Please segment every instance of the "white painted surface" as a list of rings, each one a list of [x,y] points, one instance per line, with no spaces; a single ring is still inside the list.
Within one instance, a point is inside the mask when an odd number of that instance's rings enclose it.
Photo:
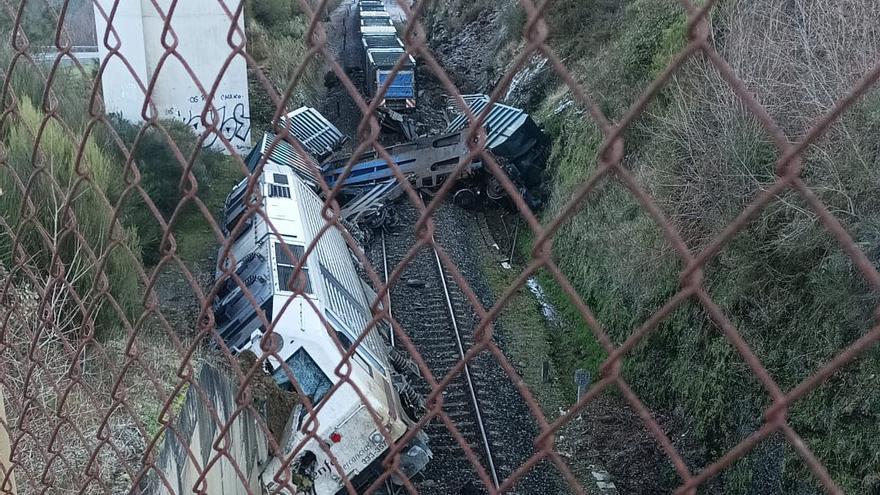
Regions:
[[[236,400],[241,388],[235,378],[206,364],[198,374],[195,387],[189,387],[182,407],[178,413],[176,421],[166,431],[157,460],[157,467],[162,477],[152,470],[148,473],[149,487],[144,493],[159,495],[178,495],[200,493],[215,495],[236,495],[244,493],[262,493],[260,474],[263,465],[269,457],[269,444],[266,432],[251,409],[241,409]],[[228,448],[228,455],[221,454],[219,445]]]
[[[140,0],[123,1],[107,0],[95,0],[95,17],[99,55],[102,61],[106,60],[106,67],[101,75],[105,105],[108,113],[119,113],[126,119],[132,121],[142,121],[145,89],[148,84],[148,76],[144,45],[144,36]],[[109,54],[114,49],[118,49],[118,53]],[[114,12],[114,3],[119,3]],[[112,30],[108,29],[108,24],[113,26]]]
[[[119,2],[119,11],[112,21],[116,31],[123,33],[121,52],[136,69],[131,71],[120,62],[113,61],[114,70],[104,72],[103,86],[108,112],[118,112],[131,121],[140,121],[146,96],[143,89],[155,78],[155,84],[150,99],[159,118],[180,120],[191,126],[196,133],[205,135],[204,146],[226,150],[222,135],[237,152],[244,153],[250,148],[251,142],[246,60],[240,54],[234,55],[235,47],[243,44],[244,23],[242,17],[237,22],[242,35],[229,33],[234,29],[232,21],[217,0],[189,0],[177,3],[173,12],[169,11],[172,1],[160,0],[156,8],[151,0],[128,0]],[[109,51],[103,42],[107,24],[96,7],[96,21],[103,60]],[[115,0],[96,0],[109,11]],[[220,132],[206,132],[206,124],[213,124]],[[238,6],[231,1],[226,7],[233,13]],[[173,54],[162,44],[165,33],[165,45],[174,46]],[[143,88],[135,82],[132,72],[141,80]],[[170,23],[171,31],[164,33],[166,23]]]

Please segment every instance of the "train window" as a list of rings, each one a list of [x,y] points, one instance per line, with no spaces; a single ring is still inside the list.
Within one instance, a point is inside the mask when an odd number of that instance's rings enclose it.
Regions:
[[[304,255],[304,246],[287,244],[287,248],[293,256],[293,259],[289,259],[287,251],[281,243],[276,243],[275,247],[275,251],[277,270],[277,281],[280,289],[287,291],[291,289],[296,289],[304,293],[309,294],[313,293],[307,266],[303,266],[295,280],[293,280],[297,265]]]
[[[292,374],[303,393],[310,399],[313,405],[317,405],[333,385],[331,380],[320,368],[311,356],[301,346],[286,362],[288,370],[283,366],[279,367],[272,376],[280,386],[285,386],[291,390],[295,390],[289,379]]]
[[[360,346],[364,345],[362,342],[352,355],[353,360],[357,362],[372,378],[373,374],[372,369],[360,354]],[[350,349],[354,342],[343,332],[337,330],[336,333],[343,347],[346,352]]]
[[[269,197],[276,197],[291,198],[290,188],[270,183],[269,186]]]
[[[345,351],[349,350],[353,343],[351,339],[344,333],[337,330],[336,333]]]

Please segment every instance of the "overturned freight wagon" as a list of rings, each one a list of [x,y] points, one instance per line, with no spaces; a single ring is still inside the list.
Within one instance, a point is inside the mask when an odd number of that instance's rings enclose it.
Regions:
[[[490,97],[482,94],[462,95],[463,100],[476,119],[485,116],[482,122],[487,137],[486,147],[496,157],[503,161],[507,172],[511,179],[523,185],[534,195],[541,184],[544,170],[549,156],[550,140],[537,123],[524,110],[499,103],[490,104]],[[450,133],[463,131],[471,126],[471,122],[465,113],[460,113],[452,119],[445,132]],[[451,101],[449,107],[455,108]]]

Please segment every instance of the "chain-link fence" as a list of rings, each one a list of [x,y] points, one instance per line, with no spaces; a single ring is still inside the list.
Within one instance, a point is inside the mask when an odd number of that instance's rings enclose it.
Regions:
[[[391,449],[365,492],[381,490],[391,478],[401,482],[403,491],[418,493],[417,483],[404,479],[403,451],[430,421],[445,424],[489,493],[513,491],[522,477],[540,463],[551,463],[574,493],[592,491],[557,451],[554,437],[596,398],[613,390],[636,412],[679,476],[677,493],[693,493],[778,432],[829,493],[842,493],[822,463],[787,419],[787,410],[880,340],[878,325],[841,349],[817,371],[793,387],[781,387],[704,285],[702,270],[783,192],[794,192],[832,237],[873,291],[880,290],[880,276],[874,264],[801,176],[805,166],[801,156],[880,78],[878,63],[794,142],[789,139],[716,49],[708,19],[717,2],[680,2],[687,19],[685,45],[617,121],[612,121],[571,73],[548,41],[551,29],[544,18],[554,2],[522,0],[525,41],[490,97],[500,101],[515,77],[536,54],[545,57],[587,118],[602,131],[598,164],[554,218],[539,219],[485,145],[484,114],[474,115],[427,42],[423,22],[432,1],[399,2],[406,19],[400,35],[408,51],[471,121],[470,153],[459,160],[456,172],[425,202],[382,144],[376,111],[393,77],[367,102],[338,59],[322,23],[333,2],[299,2],[307,21],[302,62],[291,72],[287,87],[279,87],[245,48],[244,3],[217,1],[217,10],[226,18],[224,55],[218,80],[198,80],[201,62],[182,56],[172,19],[186,8],[185,2],[2,0],[0,10],[4,38],[0,160],[2,179],[2,325],[0,329],[0,389],[5,410],[0,436],[3,493],[137,493],[156,490],[172,493],[208,493],[220,486],[229,493],[290,492],[309,487],[293,466],[309,440],[318,439],[334,465],[327,467],[350,494],[356,491],[349,468],[336,463],[332,440],[318,438],[317,425],[306,426],[300,445],[279,445],[283,426],[266,421],[266,407],[297,401],[283,394],[266,396],[265,368],[276,362],[305,406],[303,417],[319,417],[322,406],[271,340],[263,337],[261,357],[244,365],[218,333],[213,301],[237,286],[247,304],[260,307],[251,285],[236,268],[233,244],[256,218],[280,241],[285,232],[264,209],[258,178],[267,158],[250,167],[237,153],[238,136],[215,103],[223,92],[222,73],[237,62],[246,62],[252,89],[262,93],[276,131],[307,164],[314,161],[279,119],[315,67],[327,66],[363,115],[354,156],[371,150],[387,162],[418,214],[416,244],[385,277],[340,220],[340,185],[328,185],[316,172],[323,226],[300,252],[284,247],[294,277],[300,277],[322,238],[336,232],[359,261],[376,297],[370,302],[373,316],[359,338],[345,343],[328,319],[320,320],[343,357],[320,403],[353,390]],[[778,149],[776,176],[718,235],[699,249],[692,248],[625,163],[627,132],[683,66],[697,58],[711,64]],[[623,375],[622,364],[686,300],[702,306],[763,387],[772,402],[756,430],[699,471],[694,471]],[[577,213],[590,205],[590,194],[607,181],[622,185],[656,224],[684,267],[677,292],[617,346],[550,254],[554,235]],[[559,418],[547,418],[492,333],[493,322],[529,277],[544,269],[572,302],[607,355],[593,386]],[[456,177],[477,159],[498,179],[535,242],[517,281],[486,309],[445,249],[434,240],[434,215],[456,189]],[[525,462],[495,484],[481,454],[460,433],[442,393],[479,354],[495,358],[533,414],[539,433]],[[438,260],[478,315],[473,346],[448,373],[436,376],[405,328],[396,322],[384,300],[399,285],[404,267],[425,247],[436,247]],[[401,436],[391,437],[382,416],[352,376],[359,350],[382,329],[386,320],[397,347],[409,355],[431,388],[423,414]],[[203,111],[183,117],[196,133],[182,133],[149,103],[158,94],[163,67],[170,66],[202,95]],[[123,47],[131,35],[127,8],[133,3],[155,21],[153,34],[162,40],[155,70],[144,71]],[[136,109],[142,123],[125,125],[105,109],[104,94],[118,90],[146,102]],[[245,177],[246,212],[227,230],[216,218],[223,199],[240,177]],[[91,66],[80,46],[84,24],[73,24],[84,7],[94,10],[102,56]],[[219,246],[218,277],[207,279],[193,269],[192,251],[205,243]],[[261,328],[270,335],[281,314],[308,297],[303,283],[294,289],[281,309],[255,311]],[[199,375],[204,363],[224,369],[232,383],[229,402],[216,398],[225,385],[208,385]],[[200,413],[214,420],[215,436],[194,441],[185,424]],[[171,465],[192,467],[188,475],[168,471],[159,451],[176,437],[179,450]],[[252,480],[275,455],[282,466],[268,489]],[[243,447],[229,439],[250,428],[266,438]],[[129,73],[128,87],[112,89],[104,78],[113,70]],[[232,171],[218,172],[224,159],[203,147],[209,143],[234,156]],[[391,74],[402,71],[407,61],[401,57]],[[235,179],[214,183],[223,173]],[[157,182],[159,172],[173,178]]]

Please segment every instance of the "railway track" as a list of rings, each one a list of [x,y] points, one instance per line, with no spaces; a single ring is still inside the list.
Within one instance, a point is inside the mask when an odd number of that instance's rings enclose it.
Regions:
[[[491,356],[484,353],[468,364],[443,392],[443,407],[496,487],[533,453],[532,439],[538,434],[526,407],[511,382]],[[441,380],[462,360],[465,353],[472,346],[476,317],[469,301],[443,266],[436,251],[425,247],[407,266],[400,281],[392,288],[388,303],[394,306],[394,317],[408,333],[436,379]],[[480,493],[463,487],[482,487],[484,483],[452,434],[440,420],[434,420],[425,427],[435,457],[418,483],[419,493],[438,494]],[[404,257],[417,238],[411,228],[401,228],[381,235],[373,247],[373,257],[390,273]],[[565,493],[554,490],[555,484],[546,464],[541,464],[508,493]],[[410,205],[399,205],[402,225],[413,226],[418,216],[416,209]],[[425,380],[416,380],[415,388],[426,397],[431,392]],[[441,245],[447,246],[450,239],[441,239]],[[437,216],[445,215],[445,208]]]
[[[460,428],[466,439],[470,442],[470,437],[478,436],[480,445],[483,464],[495,487],[500,484],[492,452],[493,448],[488,439],[487,430],[471,372],[471,365],[465,364],[462,374],[467,394],[461,394],[459,379],[444,392],[444,403],[447,410],[451,405],[457,410],[465,409],[462,403],[466,399],[467,405],[472,416],[470,420],[456,421],[456,426]],[[432,328],[441,332],[436,337],[433,347],[443,347],[441,363],[442,369],[431,367],[439,380],[443,377],[442,371],[448,372],[461,360],[465,358],[466,350],[458,320],[456,305],[453,301],[454,296],[450,293],[450,285],[454,282],[444,269],[438,253],[433,247],[431,251],[436,263],[438,286],[442,291],[448,325],[448,329],[452,330],[452,334],[446,334],[444,325],[438,325]],[[381,233],[381,242],[386,281],[388,276],[387,246],[385,232]],[[460,449],[460,444],[454,443],[452,450]],[[472,425],[478,435],[476,435],[469,430]],[[387,301],[389,312],[391,311],[391,302]],[[435,336],[430,336],[422,340],[431,340]]]

